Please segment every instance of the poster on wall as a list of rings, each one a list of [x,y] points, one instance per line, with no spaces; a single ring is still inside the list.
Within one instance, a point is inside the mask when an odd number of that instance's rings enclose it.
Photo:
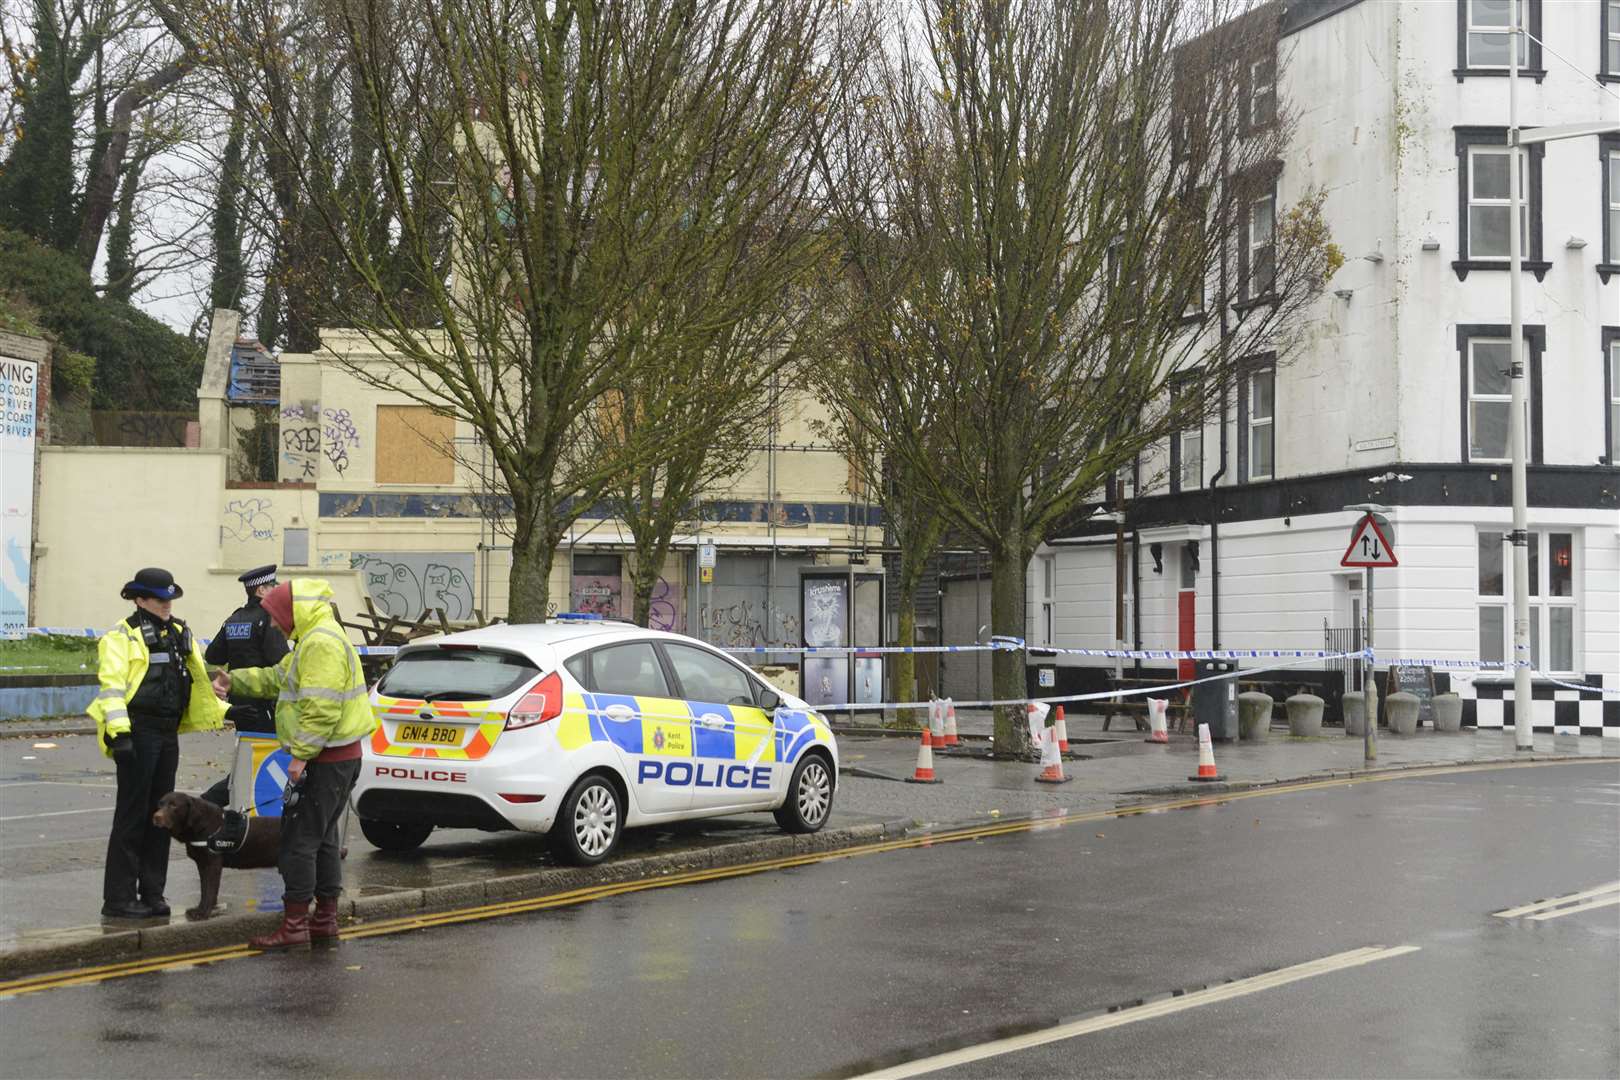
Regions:
[[[20,631],[27,623],[31,555],[38,364],[34,361],[0,356],[0,487],[0,634]]]
[[[464,621],[474,618],[474,554],[470,552],[399,553],[351,552],[350,565],[361,573],[362,585],[379,615],[414,621],[434,609],[442,609],[449,621]]]
[[[621,618],[621,599],[623,591],[622,563],[618,555],[579,555],[574,556],[573,563],[570,610],[577,613],[594,614],[610,619]]]
[[[819,578],[807,576],[801,579],[804,637],[806,646],[845,646],[848,609],[848,583],[846,578]],[[807,654],[803,666],[802,697],[812,706],[840,705],[849,703],[849,657],[818,657]]]

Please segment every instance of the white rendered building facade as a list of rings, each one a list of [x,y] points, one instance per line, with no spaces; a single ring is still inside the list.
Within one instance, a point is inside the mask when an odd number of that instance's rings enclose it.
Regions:
[[[1346,260],[1311,314],[1304,345],[1282,364],[1255,356],[1219,420],[1181,434],[1136,470],[1121,531],[1092,504],[1037,554],[1029,573],[1029,642],[1062,647],[1308,649],[1357,644],[1366,609],[1360,572],[1339,568],[1359,502],[1389,505],[1400,566],[1376,572],[1375,646],[1381,658],[1434,658],[1438,681],[1464,696],[1464,724],[1512,724],[1511,678],[1442,663],[1512,656],[1508,347],[1508,0],[1298,0],[1282,8],[1275,94],[1297,125],[1271,201],[1257,203],[1236,245],[1262,252],[1277,214],[1314,186],[1326,190],[1325,216]],[[1529,515],[1535,730],[1620,737],[1620,697],[1596,691],[1620,687],[1620,136],[1586,137],[1533,146],[1522,164],[1525,189],[1523,316],[1529,395]],[[1517,0],[1531,33],[1546,42],[1520,57],[1519,124],[1526,127],[1620,118],[1620,3],[1615,0]],[[1105,661],[1062,657],[1059,687],[1097,688]]]

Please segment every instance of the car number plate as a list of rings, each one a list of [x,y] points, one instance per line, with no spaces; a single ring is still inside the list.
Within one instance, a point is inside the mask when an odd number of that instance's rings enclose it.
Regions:
[[[399,742],[438,745],[459,745],[462,734],[462,728],[455,726],[407,723],[399,725],[394,741]]]

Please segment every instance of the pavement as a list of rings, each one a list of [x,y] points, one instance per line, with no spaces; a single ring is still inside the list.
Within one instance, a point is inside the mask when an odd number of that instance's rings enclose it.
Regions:
[[[1167,745],[1149,743],[1128,721],[1104,732],[1101,716],[1070,716],[1066,784],[1037,784],[1038,765],[989,758],[989,714],[961,713],[962,749],[935,753],[936,784],[906,784],[917,758],[917,738],[850,726],[840,730],[841,776],[831,817],[822,832],[805,838],[783,835],[765,814],[710,819],[629,831],[613,860],[586,870],[557,865],[542,837],[441,829],[418,851],[393,855],[375,850],[352,829],[342,914],[356,922],[487,904],[711,867],[755,863],[996,820],[1065,815],[1314,779],[1345,779],[1373,772],[1503,762],[1620,758],[1620,739],[1538,735],[1531,756],[1515,751],[1512,731],[1421,732],[1405,738],[1380,732],[1377,761],[1368,769],[1360,740],[1329,727],[1318,738],[1294,738],[1278,723],[1265,740],[1215,744],[1220,784],[1191,784],[1197,765],[1197,740],[1175,733]],[[98,921],[106,837],[115,789],[111,764],[97,750],[81,718],[58,722],[0,721],[0,981],[35,972],[232,947],[276,924],[280,907],[280,878],[274,870],[225,872],[221,892],[225,913],[191,923],[180,913],[195,900],[197,876],[181,845],[173,845],[168,895],[175,914],[170,920]],[[196,792],[224,773],[232,752],[231,735],[211,733],[183,736],[178,788]]]

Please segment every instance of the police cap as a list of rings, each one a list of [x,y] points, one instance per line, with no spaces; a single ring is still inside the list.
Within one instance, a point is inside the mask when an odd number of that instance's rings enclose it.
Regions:
[[[123,587],[120,594],[122,598],[127,599],[143,596],[161,600],[172,600],[183,596],[183,589],[175,583],[172,573],[162,568],[145,568],[138,571],[132,580]]]
[[[239,576],[238,580],[248,589],[252,589],[262,585],[276,583],[277,567],[274,563],[252,569]]]

